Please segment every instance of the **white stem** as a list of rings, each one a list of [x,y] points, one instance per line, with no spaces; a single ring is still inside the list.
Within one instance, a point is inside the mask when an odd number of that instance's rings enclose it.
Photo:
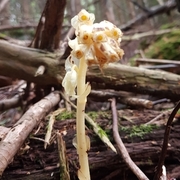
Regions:
[[[78,172],[78,178],[81,180],[90,180],[90,176],[88,159],[87,148],[86,138],[85,129],[85,119],[84,117],[85,113],[86,97],[82,98],[83,97],[79,98],[79,96],[83,94],[85,90],[85,83],[86,77],[87,65],[84,58],[83,57],[80,61],[78,73],[77,88],[77,97],[78,95],[77,102],[77,110],[76,123],[77,141],[77,151],[79,156],[79,160],[80,168]]]

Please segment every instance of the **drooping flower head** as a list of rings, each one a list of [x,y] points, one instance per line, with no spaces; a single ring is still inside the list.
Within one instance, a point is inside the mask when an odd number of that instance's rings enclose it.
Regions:
[[[102,68],[109,63],[111,63],[116,62],[120,60],[124,54],[124,51],[120,48],[120,44],[122,36],[123,35],[120,29],[115,26],[115,25],[108,21],[102,21],[99,23],[94,23],[95,18],[94,14],[90,13],[89,13],[84,9],[79,12],[79,14],[72,18],[71,23],[74,28],[75,28],[75,32],[76,38],[72,40],[69,40],[69,46],[70,46],[72,50],[70,55],[72,66],[71,64],[71,69],[66,71],[69,74],[70,72],[72,77],[73,75],[74,77],[76,70],[75,73],[73,68],[78,69],[78,60],[82,59],[83,58],[89,66],[94,65],[94,64],[99,65],[100,68]],[[65,90],[69,88],[70,87],[67,82],[66,84],[65,81],[71,82],[70,81],[70,75],[67,75],[64,79],[64,84],[63,85],[65,89]],[[74,89],[73,91],[65,91],[68,92],[74,92]],[[75,84],[73,81],[73,86],[74,88]],[[70,62],[69,59],[65,60]],[[64,65],[67,66],[68,62]],[[69,95],[73,95],[74,93],[73,94],[69,93]]]

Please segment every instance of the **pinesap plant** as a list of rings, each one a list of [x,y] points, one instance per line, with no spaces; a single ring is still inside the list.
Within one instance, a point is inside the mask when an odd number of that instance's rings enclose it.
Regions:
[[[68,41],[68,43],[72,50],[68,58],[66,59],[65,64],[66,74],[63,80],[62,84],[64,88],[66,93],[70,96],[77,98],[76,126],[76,144],[77,152],[79,159],[79,163],[80,167],[78,171],[78,178],[81,180],[90,180],[90,175],[88,157],[87,151],[90,149],[90,141],[89,137],[85,134],[85,108],[87,97],[91,91],[91,87],[89,83],[86,83],[86,73],[89,66],[94,65],[98,65],[101,70],[105,66],[111,63],[119,61],[123,57],[124,51],[120,47],[120,45],[122,34],[121,30],[116,27],[115,25],[110,22],[105,20],[98,23],[94,23],[95,18],[94,14],[90,13],[83,9],[76,16],[72,18],[71,23],[75,30],[76,38]]]

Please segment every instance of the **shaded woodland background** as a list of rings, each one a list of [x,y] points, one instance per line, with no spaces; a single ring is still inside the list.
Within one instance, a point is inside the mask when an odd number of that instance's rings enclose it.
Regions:
[[[143,0],[135,1],[131,0],[125,1],[126,0],[118,1],[114,0],[110,1],[106,0],[94,1],[86,1],[75,0],[71,1],[67,1],[67,3],[64,16],[62,32],[61,33],[61,41],[65,38],[71,26],[70,22],[71,18],[77,14],[83,7],[90,12],[94,13],[96,17],[96,22],[100,22],[100,21],[105,19],[110,21],[120,28],[121,28],[125,35],[132,35],[136,33],[140,33],[160,29],[165,24],[170,24],[175,27],[179,25],[178,18],[179,20],[179,14],[175,8],[175,1],[171,1],[169,0],[165,1],[161,0],[157,1],[158,0],[147,1]],[[45,5],[46,1],[45,0],[29,1],[31,0],[23,1],[18,1],[14,0],[8,1],[2,0],[1,4],[0,13],[0,26],[1,24],[0,30],[4,37],[5,35],[18,39],[23,40],[27,40],[31,41],[35,35],[35,31]],[[129,42],[126,42],[127,51],[124,58],[127,62],[129,58],[133,56],[135,48],[131,50],[132,46],[128,46]],[[164,5],[164,3],[169,6],[156,12],[156,8],[159,6]],[[157,37],[151,37],[152,40]]]
[[[112,118],[109,98],[116,98],[118,112],[120,133],[131,157],[147,176],[152,180],[161,150],[165,126],[170,113],[180,98],[180,42],[179,38],[180,14],[177,9],[177,1],[171,0],[85,0],[0,0],[0,126],[1,130],[0,137],[1,141],[0,148],[0,173],[4,172],[1,178],[5,180],[30,178],[34,179],[59,179],[59,172],[57,143],[55,139],[57,131],[63,133],[65,130],[68,135],[64,135],[67,151],[67,158],[69,162],[71,179],[76,179],[77,161],[76,153],[71,141],[75,133],[75,124],[73,112],[64,114],[66,120],[62,121],[62,116],[56,117],[50,144],[45,151],[42,140],[46,134],[47,119],[46,115],[59,107],[64,107],[64,100],[58,91],[63,91],[61,83],[65,73],[64,66],[64,61],[70,53],[70,49],[67,45],[68,37],[73,38],[74,32],[70,23],[72,18],[83,8],[89,12],[94,13],[96,18],[95,22],[99,22],[105,19],[113,23],[122,30],[124,34],[121,45],[126,54],[118,65],[111,65],[105,69],[103,76],[98,67],[91,67],[87,75],[87,80],[91,82],[92,89],[87,105],[87,110],[97,123],[105,130],[112,142],[116,144],[113,138],[112,129]],[[114,155],[97,137],[88,123],[87,133],[93,138],[91,151],[89,152],[91,168],[92,180],[100,179],[104,180],[123,179],[137,179],[125,164],[119,154]],[[168,178],[180,179],[179,166],[179,112],[174,122],[166,158]],[[21,137],[13,135],[15,140],[7,139],[16,129],[22,133]],[[42,64],[46,71],[39,75],[37,71]],[[3,157],[11,157],[4,164]],[[151,125],[143,129],[146,123]],[[26,119],[30,120],[26,125]],[[4,140],[10,144],[5,144]]]

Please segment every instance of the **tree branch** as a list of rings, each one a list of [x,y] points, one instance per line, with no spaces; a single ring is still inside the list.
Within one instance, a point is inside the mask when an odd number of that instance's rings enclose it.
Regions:
[[[170,11],[171,10],[175,8],[176,6],[176,1],[174,0],[170,0],[166,2],[162,5],[153,6],[153,7],[149,9],[149,12],[145,14],[143,13],[144,14],[139,14],[138,16],[133,19],[129,21],[128,22],[128,23],[121,26],[120,29],[126,31],[132,28],[135,24],[142,23],[147,19],[152,17],[158,14],[159,14]]]

